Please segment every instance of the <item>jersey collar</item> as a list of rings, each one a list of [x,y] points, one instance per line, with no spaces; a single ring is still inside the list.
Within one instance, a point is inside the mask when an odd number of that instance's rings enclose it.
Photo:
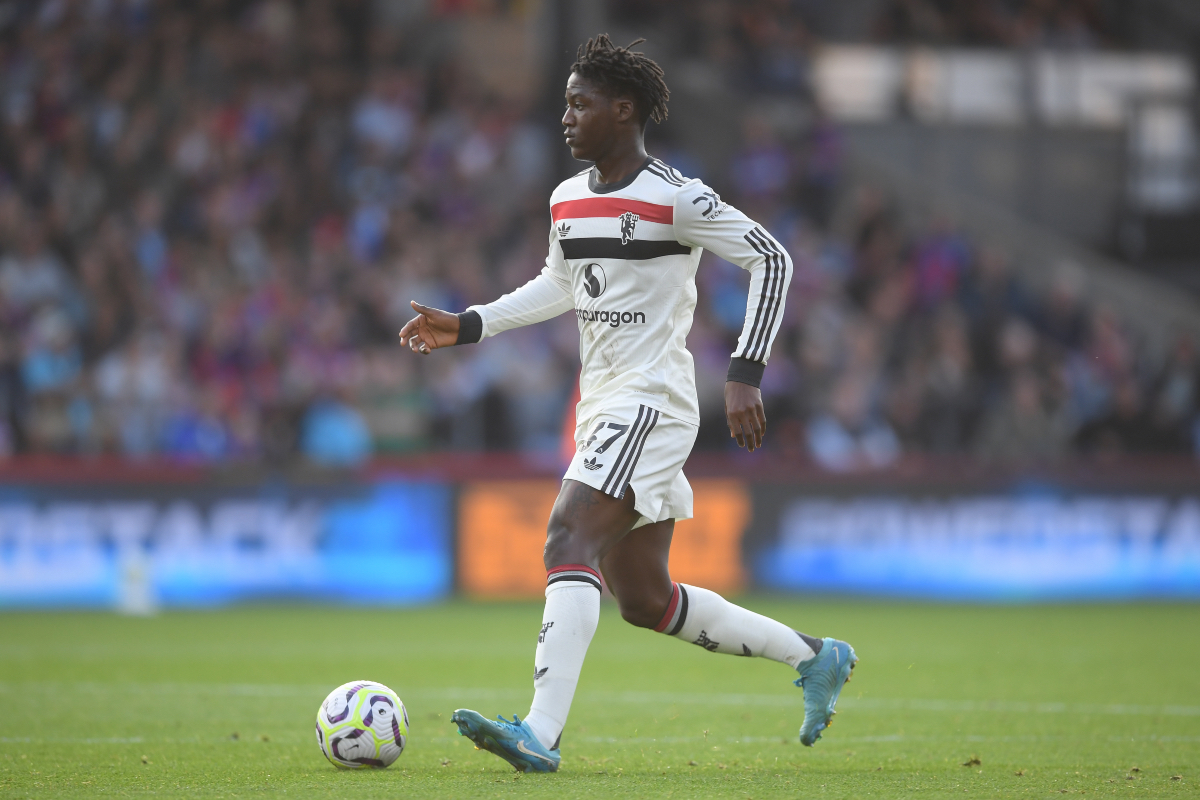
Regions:
[[[615,183],[600,183],[597,179],[596,167],[593,167],[590,171],[588,177],[588,187],[591,192],[601,194],[609,193],[623,189],[631,185],[646,167],[654,160],[653,157],[648,155],[646,159],[639,168],[620,181]]]

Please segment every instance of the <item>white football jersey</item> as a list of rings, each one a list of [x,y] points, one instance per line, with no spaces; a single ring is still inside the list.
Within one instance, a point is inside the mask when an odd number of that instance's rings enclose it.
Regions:
[[[693,360],[685,345],[697,299],[695,275],[704,248],[752,273],[746,318],[730,368],[729,379],[758,386],[783,316],[783,306],[793,267],[785,249],[768,233],[697,179],[688,179],[659,160],[650,158],[630,177],[613,184],[599,183],[594,167],[562,182],[552,194],[549,252],[543,271],[527,284],[489,304],[470,308],[482,321],[482,330],[470,334],[468,342],[573,311],[578,319],[582,368],[577,419],[588,419],[609,405],[629,400],[694,424],[700,421]]]

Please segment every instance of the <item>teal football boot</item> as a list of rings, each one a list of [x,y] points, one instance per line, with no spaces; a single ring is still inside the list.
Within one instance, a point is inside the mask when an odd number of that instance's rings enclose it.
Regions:
[[[825,637],[819,654],[814,658],[801,663],[797,669],[801,677],[793,682],[803,688],[805,715],[799,734],[801,744],[811,747],[821,736],[822,732],[832,724],[836,703],[843,687],[851,678],[851,674],[858,660],[853,649],[847,642]]]
[[[474,742],[477,748],[491,752],[508,762],[519,772],[557,772],[561,759],[559,749],[548,750],[542,746],[526,722],[521,721],[515,714],[512,723],[501,716],[495,721],[487,719],[475,711],[460,708],[453,713],[450,721],[458,726],[459,733]]]

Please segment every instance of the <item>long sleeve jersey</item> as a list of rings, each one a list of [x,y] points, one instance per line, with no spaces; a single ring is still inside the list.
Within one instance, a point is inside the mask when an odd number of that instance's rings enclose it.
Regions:
[[[697,179],[689,179],[657,159],[649,158],[637,172],[616,184],[599,183],[593,167],[563,182],[552,193],[549,253],[541,273],[523,286],[489,304],[470,307],[463,315],[459,342],[470,342],[573,311],[578,319],[582,367],[577,418],[583,420],[612,403],[630,400],[694,424],[700,421],[693,360],[685,346],[697,299],[695,275],[704,248],[751,273],[746,319],[731,361],[729,379],[758,386],[783,316],[783,304],[792,274],[792,261],[782,246],[767,232]]]

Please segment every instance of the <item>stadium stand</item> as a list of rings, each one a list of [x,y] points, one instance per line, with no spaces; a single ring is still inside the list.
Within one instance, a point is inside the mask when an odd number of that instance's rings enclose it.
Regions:
[[[2,112],[0,163],[0,452],[166,458],[200,462],[355,464],[370,456],[447,450],[555,453],[575,377],[574,323],[568,318],[428,359],[414,359],[395,345],[411,299],[451,309],[492,298],[537,273],[545,254],[547,197],[560,162],[553,121],[527,103],[500,96],[465,65],[428,46],[468,13],[454,3],[436,3],[399,25],[376,25],[377,3],[267,0],[263,2],[14,4],[0,31]],[[892,195],[849,181],[843,134],[815,109],[810,121],[794,128],[751,115],[719,172],[710,169],[665,129],[655,153],[704,179],[765,224],[789,247],[798,266],[783,331],[763,387],[773,428],[769,448],[837,470],[883,467],[911,453],[980,454],[992,459],[1055,459],[1075,454],[1194,453],[1199,448],[1200,354],[1186,334],[1168,348],[1150,348],[1115,304],[1092,301],[1086,272],[1056,264],[1052,280],[1030,284],[1014,255],[936,215],[915,223]],[[727,66],[754,93],[811,97],[810,47],[815,36],[800,2],[793,16],[764,17],[758,4],[615,4],[614,20],[690,6],[671,49]],[[933,0],[881,5],[875,35],[1009,44],[1034,38],[1058,46],[1107,46],[1117,35],[1095,2],[978,4],[1015,9],[1005,23],[947,13]],[[699,447],[729,447],[719,413],[724,370],[744,310],[745,278],[734,268],[706,255],[691,346],[707,413]],[[483,13],[519,17],[521,4],[499,4]],[[706,39],[732,15],[734,35]]]

